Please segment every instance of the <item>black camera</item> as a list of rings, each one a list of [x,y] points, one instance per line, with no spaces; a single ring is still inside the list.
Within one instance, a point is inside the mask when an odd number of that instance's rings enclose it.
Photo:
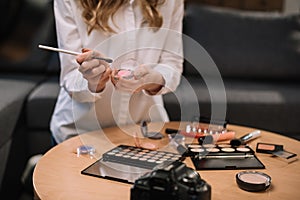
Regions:
[[[176,161],[171,163],[165,163],[154,168],[151,172],[147,173],[136,180],[131,190],[130,199],[133,200],[155,200],[159,199],[170,200],[211,200],[211,186],[205,182],[195,170],[186,166],[182,161]]]

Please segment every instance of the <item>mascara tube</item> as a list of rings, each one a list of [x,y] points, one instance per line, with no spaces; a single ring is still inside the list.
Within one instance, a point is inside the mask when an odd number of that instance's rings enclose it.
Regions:
[[[252,132],[245,135],[241,137],[236,139],[232,139],[230,142],[231,145],[234,146],[238,146],[243,145],[250,141],[251,140],[252,140],[260,136],[261,132],[260,130],[256,130]]]

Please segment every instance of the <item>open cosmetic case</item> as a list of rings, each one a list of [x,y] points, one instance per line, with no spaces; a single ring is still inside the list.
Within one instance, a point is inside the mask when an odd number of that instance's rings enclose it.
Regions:
[[[196,144],[187,144],[187,155],[190,156],[196,169],[199,170],[219,170],[242,169],[264,169],[265,167],[261,161],[256,157],[255,153],[249,146],[245,145],[237,146],[233,146],[229,144],[206,144],[202,145]]]

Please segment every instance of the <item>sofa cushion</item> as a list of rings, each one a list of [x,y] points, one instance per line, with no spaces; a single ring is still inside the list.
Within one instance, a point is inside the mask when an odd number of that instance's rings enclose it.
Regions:
[[[38,76],[17,75],[13,75],[1,74],[0,77],[0,123],[1,130],[0,145],[1,146],[10,138],[12,134],[25,100],[28,95],[33,88],[38,84],[38,82],[42,80],[42,77]]]
[[[28,149],[28,155],[31,156],[39,154],[43,154],[53,147],[53,141],[51,131],[46,129],[32,129],[27,132]]]
[[[204,48],[210,55],[219,69],[223,77],[230,78],[247,78],[287,80],[298,80],[300,76],[300,18],[300,14],[291,14],[287,15],[271,12],[258,12],[242,11],[226,8],[219,8],[210,6],[206,6],[187,4],[186,9],[186,14],[183,26],[183,32],[204,47]],[[185,66],[185,74],[191,75],[198,72],[188,62]],[[185,51],[194,51],[187,49],[191,47],[184,46]],[[201,67],[201,63],[196,63],[196,67]]]
[[[17,128],[16,125],[19,119],[26,98],[30,92],[39,81],[43,78],[38,76],[20,75],[3,74],[3,72],[0,76],[0,131],[0,157],[1,161],[0,174],[0,188],[2,188],[1,184],[3,179],[4,174],[9,158],[9,156],[13,150],[11,146],[14,137],[15,137],[14,133]],[[23,160],[20,157],[19,160]]]
[[[29,128],[38,129],[49,129],[49,125],[50,121],[55,105],[59,91],[60,88],[58,82],[58,78],[57,76],[53,76],[46,80],[37,87],[33,91],[28,98],[27,105],[26,104],[27,111],[26,109],[27,123]]]
[[[6,164],[8,160],[10,150],[11,146],[12,139],[10,139],[4,143],[0,148],[0,156],[1,160],[0,171],[0,188],[2,188],[2,184],[4,175],[5,174]]]

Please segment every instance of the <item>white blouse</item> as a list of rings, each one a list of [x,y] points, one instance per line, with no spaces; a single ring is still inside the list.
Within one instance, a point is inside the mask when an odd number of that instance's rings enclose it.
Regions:
[[[88,35],[87,30],[87,26],[83,20],[82,15],[82,10],[79,0],[54,0],[54,9],[56,24],[58,47],[69,50],[80,52],[82,48],[94,49],[115,60],[111,67],[116,68],[127,60],[135,59],[139,64],[147,64],[162,74],[165,81],[165,85],[160,92],[156,95],[151,96],[143,92],[131,94],[116,90],[110,80],[106,85],[105,89],[100,93],[93,93],[88,89],[87,82],[78,70],[78,65],[74,56],[60,53],[60,61],[61,67],[60,84],[61,88],[52,118],[50,126],[53,136],[57,142],[61,142],[71,136],[111,126],[139,123],[141,120],[152,121],[168,121],[169,119],[163,104],[162,95],[169,92],[176,90],[181,78],[183,58],[182,47],[182,21],[184,10],[183,0],[166,0],[165,4],[161,5],[159,9],[163,17],[163,25],[158,31],[154,31],[143,24],[143,17],[139,6],[132,0],[116,12],[113,18],[109,22],[110,25],[117,33],[109,34],[94,30]]]

